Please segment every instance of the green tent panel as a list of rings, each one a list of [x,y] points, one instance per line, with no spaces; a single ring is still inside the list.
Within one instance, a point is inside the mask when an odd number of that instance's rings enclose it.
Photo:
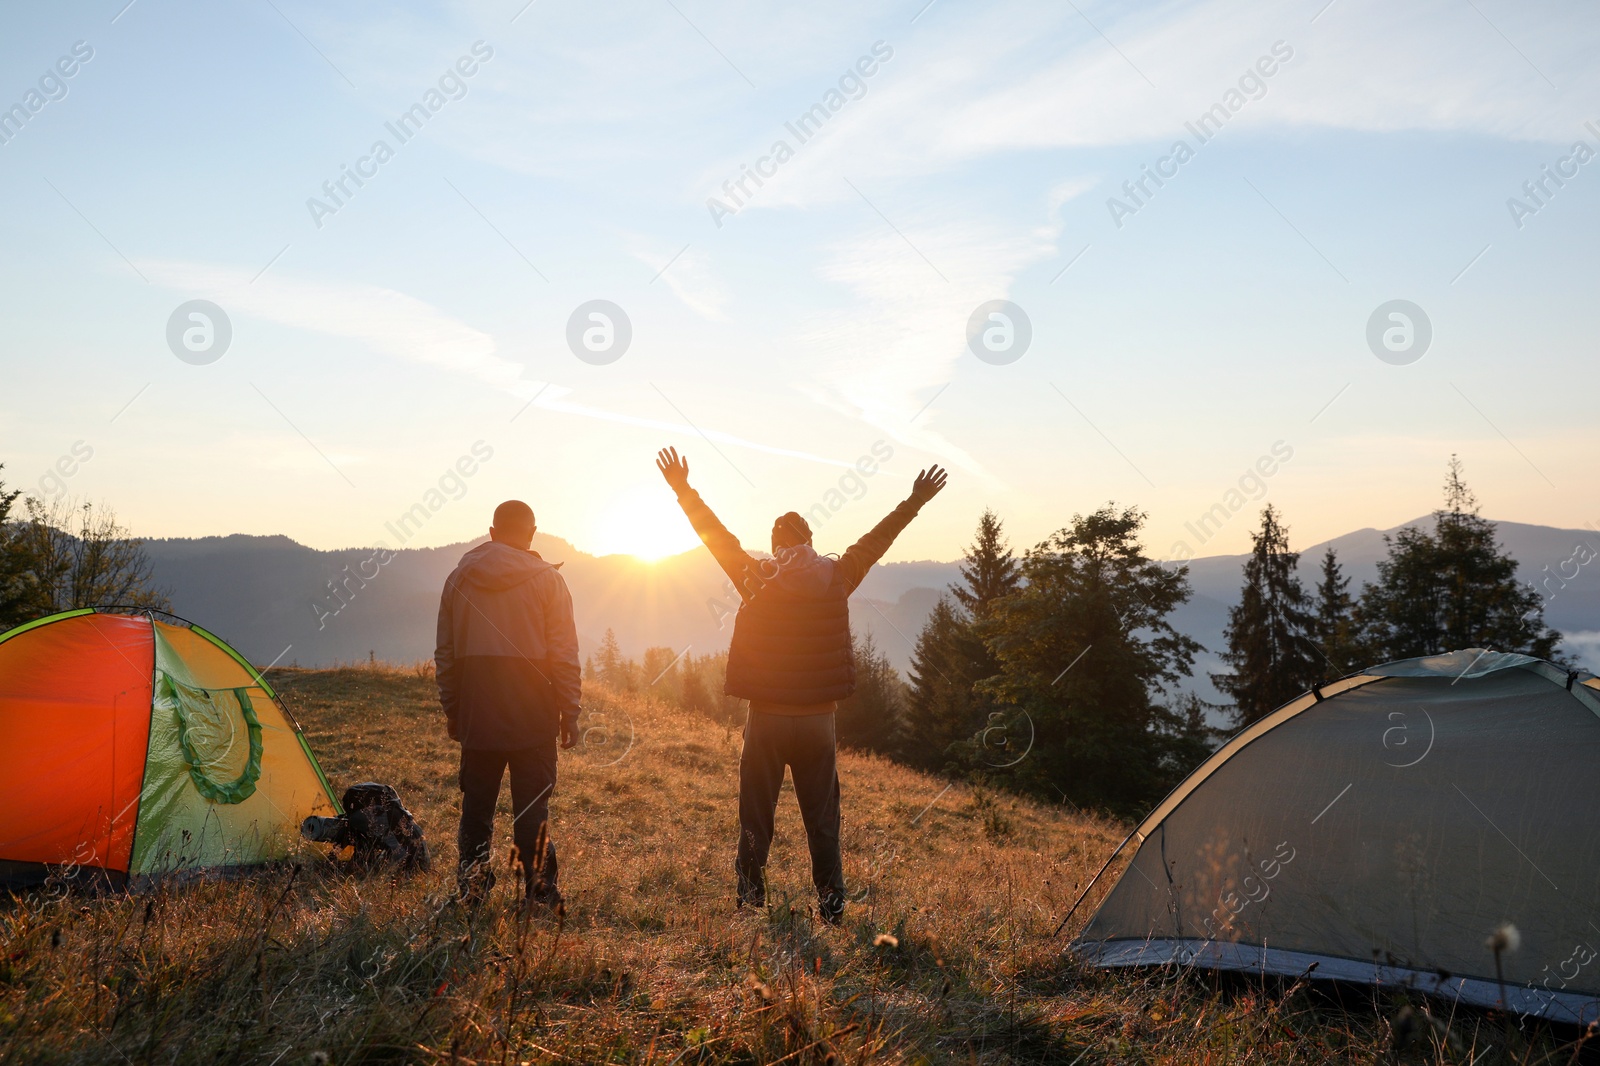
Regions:
[[[1080,958],[1102,967],[1172,965],[1396,985],[1467,1003],[1584,1024],[1600,1018],[1600,768],[1600,681],[1529,656],[1471,650],[1380,666],[1306,694],[1241,732],[1186,779],[1129,837],[1133,858],[1071,948]]]

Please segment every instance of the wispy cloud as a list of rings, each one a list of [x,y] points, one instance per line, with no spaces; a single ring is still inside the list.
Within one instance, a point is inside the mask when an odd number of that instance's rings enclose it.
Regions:
[[[230,314],[249,316],[332,337],[358,342],[369,350],[405,362],[435,367],[473,378],[513,394],[532,397],[539,384],[519,381],[522,365],[498,355],[494,338],[421,300],[393,289],[358,283],[303,280],[281,272],[268,273],[253,282],[249,271],[218,264],[155,260],[141,265],[154,283],[181,292],[202,294],[215,299]]]
[[[966,9],[954,5],[922,23],[914,40],[897,43],[896,58],[875,78],[869,95],[834,118],[751,202],[756,210],[846,202],[851,194],[835,180],[841,169],[871,179],[914,179],[974,159],[1031,150],[1112,146],[1169,139],[1183,134],[1183,123],[1210,106],[1280,39],[1294,50],[1294,58],[1270,80],[1268,94],[1238,115],[1230,127],[1467,132],[1518,140],[1566,140],[1600,76],[1588,61],[1600,45],[1600,24],[1558,16],[1554,10],[1506,9],[1491,26],[1468,6],[1436,0],[1406,5],[1346,0],[1312,26],[1313,7],[1292,15],[1276,4],[1204,0],[1130,9],[1120,4],[1079,4],[1088,19],[1069,6],[1004,3]],[[708,165],[695,181],[698,196],[710,195],[746,158],[765,151],[772,136],[762,130],[743,148]],[[993,33],[994,26],[1027,27],[1027,32]]]
[[[353,341],[380,355],[467,376],[551,412],[650,429],[680,437],[701,438],[769,454],[843,468],[852,466],[850,462],[759,442],[705,426],[698,427],[601,408],[575,401],[572,388],[524,377],[522,364],[499,355],[493,337],[408,294],[374,285],[305,280],[284,274],[263,276],[253,282],[248,271],[222,265],[171,261],[150,261],[139,264],[153,283],[181,292],[212,297],[231,314],[257,318],[332,337]]]
[[[1014,277],[1024,268],[1053,254],[1059,226],[1055,213],[1061,202],[1091,185],[1083,182],[1058,187],[1046,220],[1030,231],[1010,230],[967,211],[937,210],[933,204],[899,208],[904,217],[894,229],[880,222],[853,239],[836,244],[821,273],[824,279],[846,285],[855,297],[853,306],[820,314],[802,342],[806,351],[821,356],[819,374],[801,386],[817,399],[860,418],[903,442],[977,473],[982,468],[970,454],[938,433],[936,410],[921,413],[931,393],[951,381],[964,354],[967,320],[979,303],[1008,297]]]
[[[656,272],[651,284],[665,285],[686,306],[700,316],[712,321],[727,321],[726,307],[729,297],[720,279],[716,276],[706,250],[689,245],[673,251],[658,242],[635,236],[630,242],[630,255]]]

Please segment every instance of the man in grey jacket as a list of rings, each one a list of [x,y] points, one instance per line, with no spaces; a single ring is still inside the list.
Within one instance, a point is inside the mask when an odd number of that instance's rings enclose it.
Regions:
[[[528,901],[557,910],[561,905],[556,854],[547,826],[549,798],[556,782],[557,749],[575,746],[580,697],[581,672],[571,597],[558,569],[530,549],[536,526],[533,510],[520,501],[507,501],[495,509],[489,541],[467,552],[445,583],[437,619],[436,676],[449,736],[462,745],[459,781],[462,797],[459,844],[461,897],[468,902],[480,902],[494,882],[490,843],[502,778],[509,766],[514,819],[513,836],[523,867]]]

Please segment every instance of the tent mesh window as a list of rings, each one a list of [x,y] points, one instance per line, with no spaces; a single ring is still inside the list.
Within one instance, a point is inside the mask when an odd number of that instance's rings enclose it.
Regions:
[[[177,718],[179,743],[197,792],[214,803],[237,804],[253,795],[260,776],[263,751],[262,729],[246,688],[203,689],[182,682],[160,671],[158,691]]]

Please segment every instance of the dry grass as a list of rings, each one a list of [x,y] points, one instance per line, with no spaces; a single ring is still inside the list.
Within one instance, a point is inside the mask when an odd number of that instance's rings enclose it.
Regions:
[[[455,749],[445,738],[430,684],[415,669],[362,667],[328,671],[285,671],[278,681],[337,786],[369,778],[394,784],[428,831],[436,862],[431,875],[401,882],[337,878],[312,860],[242,882],[193,885],[136,897],[23,899],[0,909],[0,1066],[14,1062],[155,1063],[459,1062],[822,1063],[1145,1063],[1566,1062],[1577,1050],[1483,1017],[1436,1018],[1391,1000],[1348,1008],[1295,984],[1080,972],[1050,933],[1077,890],[1121,838],[1125,827],[939,781],[870,757],[844,757],[846,876],[861,898],[837,930],[815,920],[802,832],[791,794],[781,807],[767,912],[736,911],[731,904],[738,734],[675,711],[593,695],[586,748],[564,756],[552,810],[569,907],[564,921],[518,920],[507,879],[476,916],[443,905],[454,883]],[[1393,1017],[1412,1037],[1410,1050],[1391,1055]],[[496,847],[504,855],[510,814],[504,798]]]

